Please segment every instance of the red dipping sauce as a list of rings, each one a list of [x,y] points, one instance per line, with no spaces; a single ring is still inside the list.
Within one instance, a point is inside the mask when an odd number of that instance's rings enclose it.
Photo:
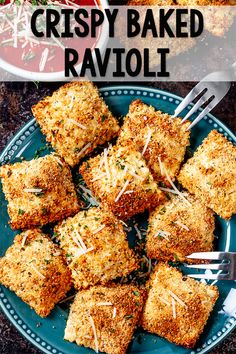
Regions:
[[[14,35],[14,21],[3,21],[1,18],[0,29],[0,58],[6,62],[12,65],[30,72],[54,73],[64,71],[64,47],[73,48],[79,52],[79,65],[82,61],[83,55],[86,48],[94,48],[101,37],[101,27],[97,32],[97,38],[92,38],[88,36],[84,38],[77,37],[76,35],[72,38],[56,38],[52,39],[42,38],[38,39],[34,36],[28,37],[24,35],[24,31],[30,24],[30,13],[22,9],[19,18],[17,36]],[[99,0],[61,0],[57,1],[47,1],[50,3],[67,8],[72,8],[75,10],[82,7],[90,6],[94,8],[101,8],[99,4]],[[10,4],[11,0],[6,0],[3,6]],[[90,25],[89,19],[82,19]],[[26,4],[30,2],[29,1],[25,1]],[[18,0],[15,4],[19,4]],[[23,29],[19,31],[19,27]]]

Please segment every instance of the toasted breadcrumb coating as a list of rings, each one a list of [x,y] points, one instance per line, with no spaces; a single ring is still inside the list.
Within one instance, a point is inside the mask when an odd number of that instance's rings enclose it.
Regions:
[[[7,251],[4,257],[0,259],[0,283],[7,287],[11,290],[32,308],[34,309],[39,316],[46,317],[58,302],[64,298],[71,287],[71,277],[70,272],[67,266],[61,250],[45,235],[38,230],[32,229],[24,232],[16,236],[13,244]]]
[[[13,229],[25,229],[37,226],[41,226],[51,222],[57,221],[74,214],[80,209],[76,194],[75,188],[73,184],[71,172],[67,164],[55,154],[51,154],[41,158],[29,161],[25,161],[11,165],[5,165],[0,168],[0,176],[2,180],[3,191],[8,202],[8,212],[11,219],[10,223]]]
[[[145,292],[140,290],[136,287],[129,285],[118,285],[113,287],[96,286],[78,293],[71,308],[65,331],[65,339],[71,342],[75,342],[80,345],[94,349],[96,351],[104,352],[108,354],[125,354],[128,346],[132,338],[135,328],[140,317],[145,297]]]
[[[199,200],[193,196],[188,195],[186,198],[191,203],[191,207],[183,200],[176,196],[162,205],[152,212],[149,218],[149,223],[146,248],[148,257],[151,258],[166,261],[174,261],[189,262],[189,260],[185,257],[195,252],[207,252],[213,250],[214,230],[214,214],[212,210],[208,208]]]
[[[185,130],[190,124],[189,120],[182,125],[180,117],[173,119],[170,115],[157,111],[151,106],[146,105],[140,100],[134,100],[131,104],[119,136],[118,143],[120,144],[129,145],[134,143],[137,149],[142,153],[144,158],[154,177],[158,181],[168,183],[166,176],[160,165],[163,164],[171,179],[174,179],[178,173],[185,154],[186,148],[189,144],[190,132]]]
[[[215,130],[212,130],[194,154],[181,169],[178,179],[181,184],[193,194],[194,194],[206,205],[213,210],[224,219],[229,219],[232,215],[236,213],[236,147],[223,136]]]
[[[62,156],[69,165],[73,167],[85,156],[92,151],[99,145],[101,145],[115,137],[118,133],[119,127],[117,120],[113,117],[107,106],[99,94],[99,92],[92,82],[72,82],[66,84],[53,93],[53,95],[45,98],[34,106],[33,105],[32,111],[35,117],[47,139],[52,145],[60,156]]]
[[[216,286],[206,285],[200,282],[184,276],[175,268],[167,266],[163,263],[159,263],[151,276],[147,285],[148,293],[148,297],[143,311],[142,320],[142,325],[145,330],[158,335],[176,344],[189,348],[193,348],[203,330],[205,325],[219,295],[218,290]]]
[[[60,245],[67,256],[68,263],[71,270],[75,288],[80,289],[100,283],[105,284],[118,277],[126,276],[138,267],[137,261],[133,252],[129,247],[125,232],[121,223],[109,210],[97,208],[91,208],[87,211],[81,211],[73,217],[65,220],[55,228],[55,233],[60,241]]]
[[[132,146],[116,146],[95,157],[82,164],[80,171],[86,183],[96,197],[97,197],[119,218],[124,219],[128,219],[134,215],[148,209],[155,207],[165,199],[164,195],[158,188],[140,152],[136,151]]]

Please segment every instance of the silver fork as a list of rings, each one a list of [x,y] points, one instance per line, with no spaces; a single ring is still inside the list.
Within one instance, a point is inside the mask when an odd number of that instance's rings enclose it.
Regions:
[[[204,260],[219,261],[218,263],[204,264],[185,264],[185,267],[193,269],[218,270],[218,272],[214,274],[188,274],[188,276],[195,278],[201,279],[224,280],[236,280],[236,252],[201,252],[197,253],[194,253],[186,257],[192,259]]]
[[[178,116],[193,100],[199,96],[198,100],[187,114],[182,120],[181,123],[183,123],[193,114],[200,108],[207,103],[207,104],[200,114],[197,116],[187,129],[190,130],[194,126],[218,104],[224,97],[228,92],[230,88],[232,79],[236,74],[236,61],[228,70],[215,72],[208,75],[199,82],[189,93],[178,106],[175,110],[173,118]]]

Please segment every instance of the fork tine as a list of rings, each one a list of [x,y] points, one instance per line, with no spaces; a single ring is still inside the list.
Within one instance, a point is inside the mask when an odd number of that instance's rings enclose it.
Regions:
[[[207,93],[207,91],[194,105],[192,108],[182,120],[181,123],[183,123],[193,114],[205,103],[213,96],[211,93]]]
[[[174,118],[178,116],[181,111],[183,111],[189,103],[197,97],[204,89],[201,82],[199,82],[188,94],[181,102],[177,107],[175,110],[174,114],[172,117]]]
[[[227,258],[225,257],[226,253],[222,252],[198,252],[196,253],[192,253],[191,255],[187,256],[187,258],[196,259],[216,260],[221,260]]]
[[[191,277],[192,278],[201,279],[218,280],[225,280],[229,279],[229,275],[227,274],[188,274],[187,276]]]
[[[204,269],[219,270],[228,271],[229,265],[225,263],[226,264],[185,264],[185,267],[189,268],[198,269]]]
[[[219,102],[216,98],[212,100],[204,109],[194,120],[186,130],[190,130],[192,128],[206,115],[219,103]]]

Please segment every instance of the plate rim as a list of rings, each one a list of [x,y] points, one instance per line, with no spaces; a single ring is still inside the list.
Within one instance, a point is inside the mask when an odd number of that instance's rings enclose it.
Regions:
[[[44,353],[49,354],[53,353],[62,354],[55,346],[55,348],[37,335],[34,331],[30,329],[30,334],[34,334],[34,338],[31,337],[22,326],[25,321],[19,317],[15,309],[13,313],[16,319],[11,315],[9,310],[5,304],[10,306],[10,308],[12,307],[8,300],[8,298],[4,297],[4,294],[2,290],[2,285],[0,285],[0,306],[3,312],[9,320],[22,335],[32,344],[39,349]],[[138,90],[162,95],[165,94],[170,97],[179,101],[183,101],[183,97],[177,95],[172,93],[167,90],[163,90],[152,87],[147,87],[140,85],[132,84],[134,85],[127,85],[124,84],[120,85],[113,85],[109,86],[105,85],[99,88],[99,92],[102,93],[123,90],[123,91],[128,90],[133,91]],[[35,126],[32,132],[39,127],[34,117],[22,126],[6,144],[0,155],[0,166],[4,161],[6,155],[13,146],[18,139],[23,134],[32,126]],[[211,344],[207,344],[198,348],[190,350],[189,351],[190,354],[196,354],[194,353],[202,354],[207,353],[215,347],[225,339],[236,327],[236,317],[234,320],[228,328],[224,327],[225,331],[223,332],[214,340],[211,338],[212,342]],[[229,140],[236,144],[236,136],[233,130],[230,129],[227,125],[222,122],[212,114],[208,113],[206,116],[216,123],[220,127],[232,138]],[[44,347],[36,340],[38,337],[41,341],[45,343]],[[18,325],[18,318],[23,323]],[[3,304],[3,299],[7,300]],[[146,353],[144,352],[139,352],[139,354]],[[46,348],[50,346],[50,350]],[[234,314],[236,316],[236,310]],[[26,328],[28,326],[25,324]]]

